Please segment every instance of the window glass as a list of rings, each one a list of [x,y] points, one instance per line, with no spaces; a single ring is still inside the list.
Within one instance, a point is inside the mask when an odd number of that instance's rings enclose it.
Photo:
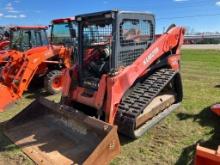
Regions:
[[[42,31],[41,30],[41,35],[42,45],[48,45],[49,44],[47,35],[46,30]]]
[[[46,33],[44,30],[40,30],[42,31],[35,31],[35,37],[36,43],[36,47],[41,46],[48,45],[48,41]]]
[[[48,41],[46,33],[46,31],[44,30],[33,29],[29,30],[25,30],[21,29],[23,30],[16,30],[12,32],[12,37],[11,48],[17,50],[21,51],[25,51],[32,48],[37,47],[43,46],[44,45],[48,45]]]
[[[146,44],[147,42],[148,41],[152,39],[151,32],[151,25],[149,21],[143,20],[141,21],[137,20],[133,19],[135,20],[123,20],[123,22],[121,24],[120,36],[121,44],[124,46],[130,46],[136,44]]]
[[[55,44],[63,44],[67,43],[72,42],[72,38],[70,32],[70,24],[68,23],[63,23],[61,24],[55,24],[53,25],[52,34],[52,43]],[[75,24],[71,24],[73,25],[73,29],[75,28],[76,30],[76,26]]]
[[[13,31],[12,33],[11,40],[12,38],[11,43],[11,47],[14,49],[16,49],[17,45],[20,45],[21,39],[20,35],[20,31]]]
[[[32,33],[31,30],[27,30],[23,32],[23,39],[21,45],[22,43],[23,50],[26,50],[31,48],[35,43],[32,42],[34,41],[32,36],[31,33]]]

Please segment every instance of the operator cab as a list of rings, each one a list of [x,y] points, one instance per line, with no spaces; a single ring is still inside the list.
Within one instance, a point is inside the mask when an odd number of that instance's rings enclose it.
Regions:
[[[17,26],[18,27],[14,27],[10,28],[10,49],[21,51],[23,52],[28,50],[32,48],[38,47],[45,46],[49,44],[46,31],[48,27],[44,26],[34,27],[29,26],[25,27],[21,27]]]
[[[153,15],[148,13],[139,13],[120,11],[106,11],[95,13],[75,16],[78,23],[79,37],[78,58],[79,68],[79,74],[80,86],[89,89],[97,90],[99,85],[100,80],[102,76],[108,74],[112,74],[121,68],[125,67],[133,63],[150,45],[154,41],[155,25],[155,20]]]

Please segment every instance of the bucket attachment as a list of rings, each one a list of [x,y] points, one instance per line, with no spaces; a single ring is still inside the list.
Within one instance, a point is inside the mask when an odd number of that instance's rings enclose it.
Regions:
[[[57,164],[83,164],[87,165],[100,164],[108,164],[120,151],[120,145],[116,126],[112,126],[106,123],[86,115],[70,107],[61,105],[50,101],[43,98],[39,98],[27,107],[20,113],[6,123],[4,131],[7,136],[17,145],[21,147],[24,152],[35,162],[38,164],[56,165]]]
[[[9,105],[13,103],[20,98],[20,97],[13,92],[12,92],[10,88],[6,86],[1,83],[0,84],[0,112],[4,112]]]
[[[216,165],[220,164],[220,145],[217,151],[205,148],[198,145],[196,149],[195,165]]]

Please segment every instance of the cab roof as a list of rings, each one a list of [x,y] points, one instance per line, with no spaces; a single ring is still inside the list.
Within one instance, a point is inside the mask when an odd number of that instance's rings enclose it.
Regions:
[[[46,26],[12,26],[14,27],[10,27],[10,29],[15,30],[23,29],[28,30],[33,30],[31,29],[36,30],[34,29],[38,30],[36,29],[42,30],[46,30],[49,28]]]
[[[141,14],[152,15],[154,18],[154,15],[150,12],[142,12],[132,11],[128,11],[112,10],[105,10],[107,11],[102,11],[98,12],[90,13],[78,15],[76,16],[76,20],[78,20],[78,18],[89,19],[87,18],[96,17],[100,17],[105,15],[107,14],[118,13],[122,14],[120,13],[133,14]]]
[[[61,18],[52,20],[52,23],[55,24],[63,23],[67,22],[71,22],[75,20],[75,17],[70,17],[66,18]]]

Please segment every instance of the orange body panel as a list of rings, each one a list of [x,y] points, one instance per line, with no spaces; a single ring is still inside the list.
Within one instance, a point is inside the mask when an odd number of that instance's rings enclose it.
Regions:
[[[220,104],[215,104],[217,105],[213,105],[211,108],[211,112],[212,111],[219,116],[220,116]]]
[[[104,110],[106,118],[105,121],[111,124],[114,124],[114,121],[117,110],[117,107],[126,91],[127,91],[140,76],[147,73],[149,68],[153,63],[167,52],[171,50],[175,47],[179,49],[183,42],[183,38],[185,30],[179,27],[175,27],[170,32],[163,35],[154,43],[132,64],[124,68],[119,69],[116,75],[112,76],[108,75],[105,82],[102,78],[100,84],[106,84],[96,92],[94,94],[91,98],[85,97],[87,98],[82,98],[83,96],[81,95],[85,89],[80,88],[76,88],[70,93],[75,93],[70,96],[72,100],[77,101],[84,104],[92,107],[96,107],[98,105],[94,105],[98,102],[100,103],[104,101],[101,105],[104,105]],[[169,60],[170,65],[173,69],[178,70],[179,66],[180,54],[174,54]],[[67,78],[62,78],[68,80],[64,82],[63,96],[68,96],[68,90],[73,90],[69,87],[71,86],[71,81],[70,74],[66,72]],[[107,95],[105,99],[101,97],[97,98],[96,95],[103,96],[102,93]],[[75,66],[72,70],[73,73],[77,72],[77,67]],[[180,50],[177,50],[176,53],[180,53]],[[106,88],[103,87],[106,86]]]
[[[100,83],[98,91],[93,93],[91,97],[87,97],[83,95],[87,93],[87,92],[85,88],[78,87],[73,91],[72,95],[72,99],[80,103],[82,103],[86,105],[90,106],[94,108],[99,109],[103,106],[104,99],[106,88],[106,77],[108,76],[104,75],[103,75],[101,80]]]
[[[196,149],[195,161],[195,165],[216,165],[220,164],[220,145],[217,150],[217,151],[202,147],[198,145]],[[212,106],[211,107],[211,111],[212,111],[219,116],[220,116],[220,104],[216,104]]]
[[[1,50],[0,53],[0,65],[6,64],[8,61],[9,56],[10,58],[11,51],[3,50]]]
[[[180,62],[179,64],[180,60],[180,54],[178,54],[168,57],[168,62],[172,69],[177,70],[179,70]]]
[[[173,30],[168,33],[163,35],[144,52],[134,63],[122,70],[119,74],[114,77],[108,77],[107,80],[108,85],[107,88],[108,92],[107,92],[106,115],[106,122],[113,124],[117,110],[117,107],[126,91],[128,90],[139,77],[141,75],[147,71],[147,70],[153,63],[167,52],[177,46],[180,48],[180,46],[183,42],[183,38],[185,30],[182,28],[177,27],[172,29]],[[177,61],[180,58],[176,58]],[[178,67],[179,69],[179,64]]]
[[[205,148],[198,145],[196,149],[195,165],[219,165],[220,163],[220,146],[219,149],[217,151]]]

